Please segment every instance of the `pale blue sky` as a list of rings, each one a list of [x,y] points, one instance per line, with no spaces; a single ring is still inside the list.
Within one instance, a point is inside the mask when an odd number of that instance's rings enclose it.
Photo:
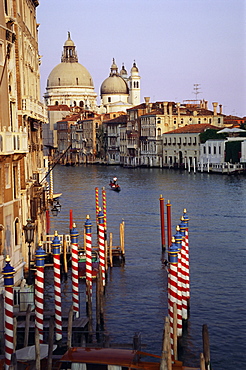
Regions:
[[[223,105],[223,113],[242,116],[246,116],[246,0],[240,0],[54,0],[41,0],[37,10],[37,21],[40,25],[39,30],[39,51],[42,56],[41,73],[41,95],[45,92],[46,81],[50,72],[60,61],[64,43],[67,38],[67,32],[70,31],[72,39],[76,45],[79,62],[87,68],[92,76],[99,103],[100,86],[104,79],[108,77],[113,57],[120,71],[123,62],[128,73],[135,59],[141,78],[141,102],[148,95],[152,101],[181,101],[196,98],[193,88],[195,84],[200,84],[198,98],[208,100],[211,110],[213,100]]]

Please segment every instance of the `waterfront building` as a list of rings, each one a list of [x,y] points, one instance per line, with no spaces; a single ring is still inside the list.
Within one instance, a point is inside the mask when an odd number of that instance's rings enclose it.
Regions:
[[[244,170],[245,172],[246,156],[246,137],[227,137],[226,139],[222,139],[218,140],[214,139],[207,140],[205,143],[201,143],[200,148],[200,156],[198,164],[198,170],[209,172],[207,171],[222,173],[242,172]]]
[[[129,77],[126,70],[123,64],[121,71],[118,73],[118,68],[116,64],[114,58],[111,67],[109,77],[106,78],[101,85],[100,91],[101,99],[101,105],[99,109],[99,113],[106,112],[106,113],[123,111],[124,112],[133,106],[140,104],[140,79],[138,67],[134,61]]]
[[[163,134],[163,167],[182,168],[187,168],[196,167],[200,161],[200,134],[209,129],[215,129],[219,130],[219,128],[215,126],[208,124],[192,124],[167,132]]]
[[[107,139],[107,164],[111,165],[115,164],[116,165],[120,165],[121,163],[120,151],[121,141],[121,132],[123,132],[126,130],[127,120],[127,116],[126,114],[122,114],[117,117],[110,120],[106,120],[104,124],[106,128],[105,132]]]
[[[27,0],[21,1],[0,0],[0,137],[0,260],[0,271],[3,267],[6,255],[10,255],[11,263],[15,270],[15,286],[19,283],[24,276],[23,272],[28,266],[28,259],[29,249],[23,237],[23,227],[30,218],[35,226],[34,242],[30,248],[31,258],[32,258],[38,242],[45,234],[46,224],[45,212],[47,204],[45,175],[47,169],[44,162],[42,136],[42,129],[43,123],[47,122],[46,110],[40,99],[39,65],[40,59],[38,51],[38,41],[36,17],[36,8],[40,2]],[[3,286],[3,278],[0,278],[0,286]]]

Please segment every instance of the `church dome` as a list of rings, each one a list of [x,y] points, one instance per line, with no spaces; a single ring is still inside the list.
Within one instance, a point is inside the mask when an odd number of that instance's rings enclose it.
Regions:
[[[114,59],[113,58],[113,62],[111,66],[111,71],[109,77],[104,80],[101,86],[101,95],[104,94],[128,94],[129,90],[127,84],[123,78],[119,75],[117,66]]]
[[[53,69],[49,75],[47,82],[47,87],[67,87],[71,86],[78,87],[94,87],[92,78],[90,74],[86,68],[78,62],[72,63],[66,63],[62,62],[55,67]]]
[[[63,51],[61,59],[61,63],[54,67],[49,76],[47,80],[47,88],[58,87],[75,87],[79,88],[84,87],[94,88],[92,77],[86,68],[78,62],[78,59],[76,51],[76,47],[70,36],[70,32],[68,32],[68,38],[64,44]]]
[[[126,83],[122,77],[115,75],[109,77],[104,80],[101,86],[101,94],[127,94],[129,93],[127,84]]]

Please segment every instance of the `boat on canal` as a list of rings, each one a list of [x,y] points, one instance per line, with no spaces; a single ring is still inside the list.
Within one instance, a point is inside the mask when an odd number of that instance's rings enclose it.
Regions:
[[[111,189],[117,192],[120,192],[121,190],[120,186],[117,182],[117,177],[115,177],[111,180],[110,181],[109,185]]]
[[[78,270],[79,278],[86,278],[86,253],[84,250],[80,250],[78,254]],[[92,278],[96,278],[99,271],[99,258],[98,251],[94,250],[92,252]]]

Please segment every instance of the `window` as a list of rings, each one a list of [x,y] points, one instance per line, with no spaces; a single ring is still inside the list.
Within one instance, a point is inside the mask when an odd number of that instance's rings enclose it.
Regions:
[[[218,151],[219,149],[219,153],[221,156],[221,146],[219,144]]]
[[[204,145],[203,150],[203,154],[206,154],[206,147]]]
[[[58,86],[60,86],[60,78],[58,78]]]
[[[76,80],[76,85],[79,85],[79,81],[77,77]]]
[[[110,104],[111,100],[111,97],[108,97],[108,101]]]
[[[0,65],[2,65],[3,67],[4,62],[3,47],[3,43],[0,43]]]
[[[216,146],[214,146],[214,154],[216,154]]]
[[[5,166],[5,186],[6,190],[8,188],[10,188],[10,166],[11,165],[7,164]]]
[[[208,154],[211,154],[211,146],[209,146],[208,149]]]

